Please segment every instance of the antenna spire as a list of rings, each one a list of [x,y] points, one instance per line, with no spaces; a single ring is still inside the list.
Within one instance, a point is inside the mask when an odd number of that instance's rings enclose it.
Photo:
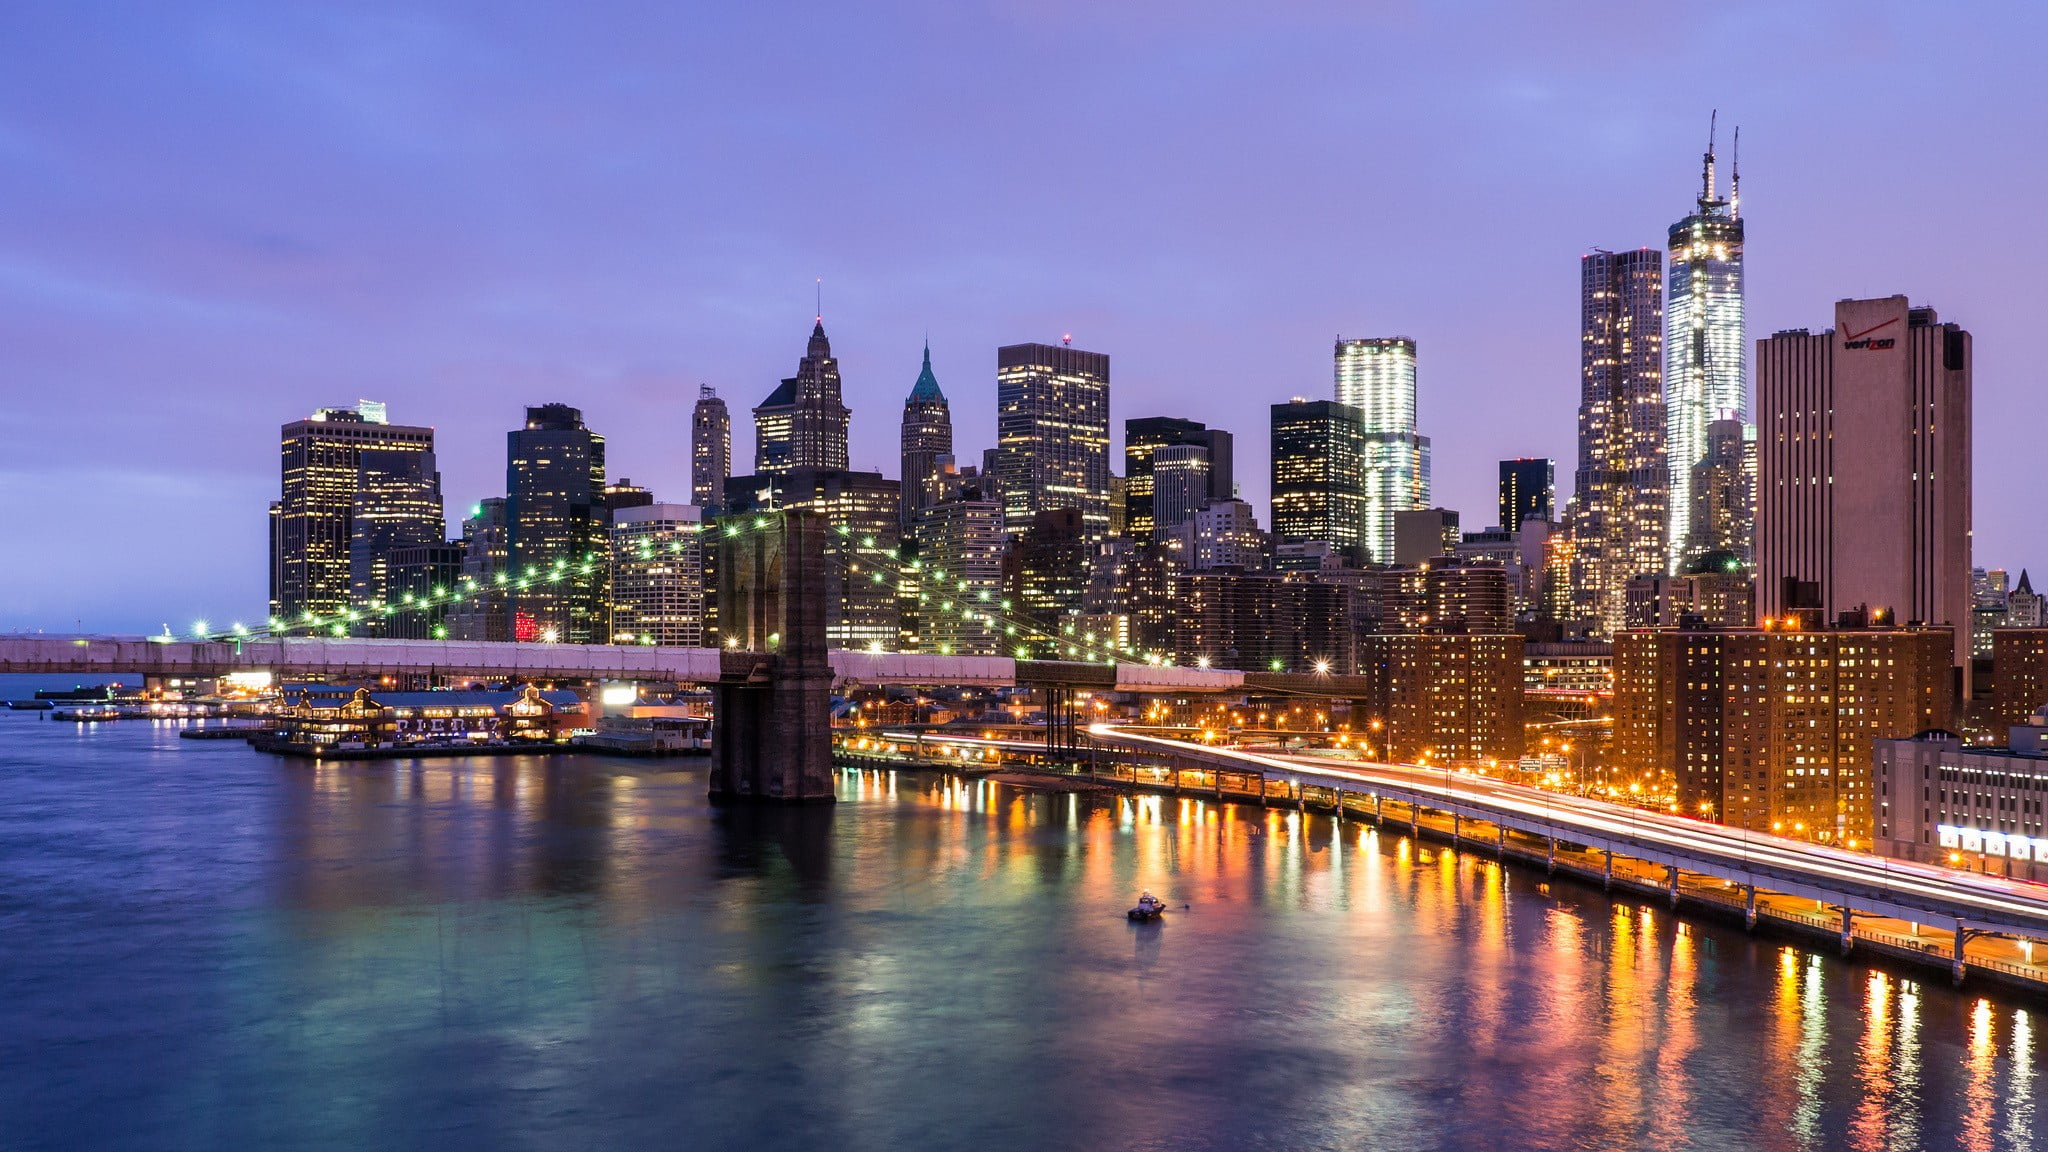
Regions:
[[[816,311],[815,320],[818,324],[822,325],[822,278],[818,277],[815,283],[816,305]]]
[[[1739,219],[1739,125],[1735,130],[1732,148],[1731,199],[1731,218]]]
[[[1709,143],[1703,158],[1703,182],[1700,203],[1703,211],[1714,199],[1715,171],[1715,142],[1718,112],[1716,108],[1710,115],[1710,130]]]

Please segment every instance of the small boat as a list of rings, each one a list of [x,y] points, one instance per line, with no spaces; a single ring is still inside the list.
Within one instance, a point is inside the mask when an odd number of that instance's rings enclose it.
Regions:
[[[1167,905],[1148,892],[1144,892],[1140,897],[1136,905],[1128,911],[1127,918],[1132,921],[1145,922],[1158,920],[1167,909]]]

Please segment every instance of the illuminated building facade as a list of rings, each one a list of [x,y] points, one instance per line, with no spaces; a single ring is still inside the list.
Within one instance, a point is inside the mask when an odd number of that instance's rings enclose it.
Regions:
[[[604,643],[609,638],[609,605],[606,590],[608,549],[604,438],[585,427],[580,410],[560,403],[528,408],[525,426],[509,433],[506,506],[509,633],[516,642]]]
[[[451,639],[503,642],[511,638],[506,589],[497,582],[497,576],[507,570],[509,552],[505,497],[488,498],[473,506],[462,525],[462,565],[460,575],[477,590],[448,609],[445,622]]]
[[[901,468],[900,525],[905,532],[913,531],[917,511],[941,499],[942,463],[952,459],[954,444],[949,405],[933,374],[928,343],[924,350],[923,365],[906,400],[900,427]]]
[[[1177,535],[1209,499],[1210,481],[1210,462],[1207,446],[1199,444],[1181,444],[1159,448],[1152,456],[1152,505],[1153,537],[1158,540]]]
[[[351,552],[359,492],[365,481],[363,454],[371,454],[370,482],[385,492],[372,498],[369,508],[418,525],[439,514],[440,496],[433,460],[434,431],[430,428],[386,424],[384,405],[366,401],[353,408],[328,408],[281,428],[282,495],[271,511],[270,616],[288,621],[340,612],[351,606]],[[402,499],[396,489],[400,477],[428,477],[430,481],[408,487]],[[436,526],[431,542],[440,543],[443,529]]]
[[[1357,666],[1357,634],[1350,628],[1352,588],[1310,579],[1306,575],[1214,570],[1175,575],[1170,582],[1173,606],[1167,630],[1175,659],[1183,664],[1259,672],[1270,671],[1352,673]]]
[[[753,413],[756,427],[755,473],[770,476],[799,469],[840,470],[847,469],[850,413],[842,401],[840,371],[819,316],[795,376],[785,379]]]
[[[896,567],[875,553],[895,554],[900,544],[900,484],[878,473],[799,468],[785,473],[733,477],[727,482],[727,514],[798,508],[815,510],[825,518],[825,573],[828,640],[832,648],[894,648],[902,635]]]
[[[1505,634],[1514,631],[1515,604],[1506,569],[1499,562],[1484,560],[1460,560],[1447,558],[1426,563],[1422,568],[1426,610],[1419,631],[1437,634]]]
[[[1258,527],[1254,509],[1245,500],[1229,499],[1211,501],[1196,511],[1192,519],[1181,527],[1186,538],[1182,551],[1182,559],[1188,568],[1199,571],[1226,567],[1257,571],[1266,566],[1267,537]]]
[[[1002,597],[1003,558],[1007,542],[1002,526],[1002,508],[995,501],[977,500],[946,501],[919,509],[913,527],[919,546],[919,611],[921,648],[943,654],[1004,655],[1003,623],[996,617]]]
[[[1716,420],[1707,425],[1705,454],[1691,467],[1689,532],[1677,571],[1692,571],[1702,557],[1712,554],[1733,558],[1744,573],[1753,566],[1754,499],[1757,465],[1755,427],[1735,419]]]
[[[691,449],[691,502],[710,515],[716,515],[723,498],[725,481],[732,473],[731,418],[726,404],[710,385],[702,385],[692,416]]]
[[[1271,486],[1274,538],[1278,545],[1324,543],[1344,562],[1355,566],[1364,560],[1362,533],[1366,518],[1364,483],[1365,432],[1362,413],[1348,405],[1327,401],[1296,400],[1271,406]]]
[[[1581,392],[1575,489],[1568,514],[1572,541],[1569,617],[1600,637],[1624,627],[1627,583],[1632,577],[1668,571],[1668,471],[1666,459],[1666,409],[1662,386],[1662,253],[1646,248],[1625,252],[1597,252],[1581,257]]]
[[[1042,512],[1073,508],[1080,513],[1083,535],[1097,541],[1110,533],[1109,409],[1110,363],[1108,355],[1057,345],[1031,343],[998,348],[996,480],[1005,506],[1005,531],[1014,538],[1022,536]]]
[[[363,620],[351,628],[355,635],[389,636],[401,634],[385,627],[393,618],[367,613],[398,600],[392,582],[393,554],[399,550],[442,545],[446,527],[434,454],[410,449],[378,448],[362,450],[358,458],[358,479],[351,514],[349,550],[350,595],[353,604],[367,611]]]
[[[1998,628],[1992,632],[1993,683],[1991,727],[1994,737],[2002,739],[2012,725],[2025,723],[2029,718],[2048,709],[2048,627]]]
[[[1957,325],[1939,323],[1933,308],[1911,308],[1905,296],[1837,302],[1835,327],[1824,332],[1784,331],[1758,342],[1758,482],[1755,549],[1759,612],[1780,617],[1792,609],[1803,585],[1826,618],[1864,606],[1894,618],[1953,629],[1956,665],[1968,668],[1971,623],[1971,335]]]
[[[1005,553],[1003,567],[1006,596],[1040,631],[1058,635],[1065,617],[1081,611],[1090,580],[1091,563],[1095,550],[1079,508],[1055,508],[1039,513],[1027,530]]]
[[[1390,563],[1395,559],[1394,514],[1431,505],[1430,441],[1417,433],[1416,396],[1416,343],[1407,337],[1339,339],[1335,347],[1335,399],[1359,412],[1363,441],[1361,549],[1367,562]]]
[[[700,509],[692,505],[653,503],[615,510],[610,528],[611,643],[694,647],[702,644],[705,614]]]
[[[2048,881],[2048,718],[2037,714],[2010,728],[2003,747],[1965,747],[1954,733],[1936,729],[1905,739],[1875,741],[1873,752],[1877,804],[1875,846],[1880,854],[2036,882]]]
[[[1368,702],[1366,723],[1383,722],[1374,756],[1389,748],[1395,761],[1474,765],[1517,762],[1524,753],[1523,637],[1511,634],[1406,634],[1362,637],[1361,668],[1378,684],[1377,698]],[[1353,727],[1359,729],[1361,717],[1354,706]]]
[[[1207,499],[1226,500],[1235,496],[1233,434],[1221,429],[1211,429],[1201,422],[1171,417],[1145,417],[1125,421],[1125,534],[1142,541],[1153,539],[1156,534],[1153,507],[1154,494],[1153,461],[1155,452],[1166,447],[1189,445],[1205,449],[1208,471]]]
[[[1684,813],[1750,829],[1868,850],[1872,834],[1871,741],[1905,737],[1951,724],[1951,636],[1943,629],[1851,627],[1822,628],[1795,622],[1787,628],[1630,630],[1615,637],[1614,769],[1647,788],[1672,789]]]
[[[442,595],[457,585],[463,573],[465,546],[460,542],[436,542],[392,548],[385,556],[384,593],[387,603],[400,606],[400,611],[382,619],[376,635],[398,639],[452,639],[447,619],[457,610]]]
[[[1739,427],[1747,420],[1747,355],[1743,274],[1744,226],[1739,214],[1739,168],[1735,174],[1728,200],[1719,197],[1711,133],[1695,212],[1669,227],[1668,236],[1669,268],[1665,336],[1666,457],[1670,478],[1667,572],[1676,572],[1689,556],[1723,546],[1709,542],[1718,529],[1700,521],[1710,511],[1693,497],[1697,466],[1709,456],[1709,428],[1717,420],[1731,420]]]
[[[1499,527],[1510,533],[1516,532],[1524,520],[1533,519],[1548,521],[1555,520],[1555,466],[1553,460],[1542,458],[1519,458],[1499,461]]]

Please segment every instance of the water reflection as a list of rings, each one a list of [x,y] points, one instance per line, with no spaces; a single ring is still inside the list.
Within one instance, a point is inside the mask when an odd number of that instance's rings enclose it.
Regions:
[[[2035,1145],[2036,1021],[2024,1010],[1750,936],[1408,838],[1403,828],[1186,798],[1026,791],[994,780],[873,771],[844,773],[837,807],[709,807],[696,770],[576,758],[303,766],[226,748],[164,749],[144,733],[23,752],[17,724],[0,801],[0,1069],[0,1145],[408,1145],[427,1129],[458,1146],[586,1147],[683,1141],[697,1147],[784,1147],[2019,1148]],[[1130,925],[1122,912],[1147,887],[1175,905],[1162,925]]]

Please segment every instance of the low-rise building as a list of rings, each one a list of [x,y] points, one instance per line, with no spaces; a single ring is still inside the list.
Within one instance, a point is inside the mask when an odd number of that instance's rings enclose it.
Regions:
[[[1966,747],[1955,733],[1935,729],[1906,739],[1874,741],[1873,770],[1876,795],[1875,847],[1881,854],[1928,863],[1939,863],[2036,881],[2048,881],[2048,730],[2048,716],[2034,716],[2029,724],[2012,726],[2006,747]]]
[[[1361,640],[1361,670],[1378,685],[1379,699],[1368,701],[1367,716],[1353,715],[1353,725],[1383,723],[1384,747],[1396,760],[1415,761],[1427,754],[1432,763],[1517,762],[1524,753],[1523,638],[1514,634],[1372,635]]]
[[[1871,742],[1952,725],[1952,635],[1946,628],[1824,627],[1798,623],[1770,628],[1625,631],[1615,639],[1614,770],[1674,791],[1681,811],[1725,824],[1867,850],[1872,836]]]
[[[587,723],[587,707],[576,693],[564,690],[543,690],[530,685],[514,689],[410,692],[359,688],[344,694],[317,685],[298,691],[277,714],[284,744],[289,749],[308,751],[327,749],[342,751],[559,741]]]
[[[1991,729],[1995,738],[2003,740],[2010,726],[2023,723],[2048,706],[2048,628],[1998,628],[1991,632],[1993,681]]]

